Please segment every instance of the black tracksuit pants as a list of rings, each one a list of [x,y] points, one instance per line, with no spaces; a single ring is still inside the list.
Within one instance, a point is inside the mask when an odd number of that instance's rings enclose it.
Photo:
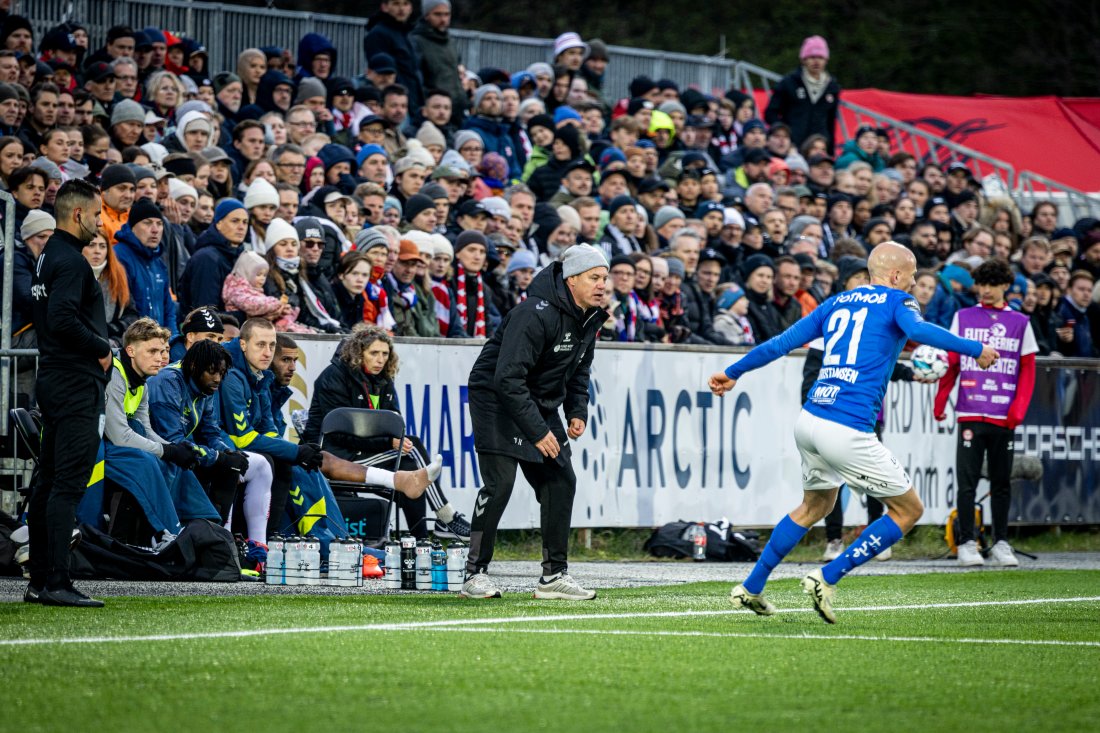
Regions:
[[[978,421],[958,422],[957,467],[958,492],[957,507],[959,530],[958,544],[975,539],[975,513],[974,509],[977,485],[981,477],[983,459],[987,459],[990,485],[992,522],[994,542],[1007,540],[1008,518],[1011,499],[1011,472],[1014,453],[1014,431],[1008,428]]]
[[[839,496],[828,516],[826,516],[825,523],[827,541],[840,540],[843,535],[843,517],[844,513]],[[884,505],[876,498],[865,495],[869,524],[880,518],[884,512]],[[881,441],[884,424],[876,421],[875,428],[876,437]]]
[[[233,509],[237,495],[241,477],[241,473],[225,468],[212,465],[208,467],[199,466],[194,469],[194,473],[205,489],[210,500],[219,513],[223,524],[228,520],[230,511]],[[235,512],[235,517],[244,515]]]
[[[102,380],[87,374],[49,370],[39,372],[36,389],[43,425],[39,480],[34,489],[27,509],[31,550],[31,586],[56,590],[68,587],[72,583],[69,574],[70,544],[75,522],[75,511],[88,485],[102,438],[101,432],[105,406],[105,386]]]
[[[478,451],[478,458],[483,485],[475,503],[471,525],[471,539],[466,571],[467,577],[486,572],[492,559],[497,528],[512,493],[518,467],[534,489],[540,508],[543,549],[543,573],[547,576],[566,572],[572,509],[576,490],[576,477],[570,462],[562,464],[556,461],[534,462],[522,461],[510,456]]]

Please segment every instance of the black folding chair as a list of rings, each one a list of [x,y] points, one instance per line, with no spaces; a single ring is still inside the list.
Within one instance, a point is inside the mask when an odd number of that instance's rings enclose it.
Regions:
[[[320,439],[322,448],[327,437],[334,434],[341,434],[359,438],[397,438],[399,446],[405,440],[405,419],[397,412],[385,410],[354,408],[337,408],[329,413],[322,422]],[[396,491],[381,487],[373,487],[365,484],[333,481],[330,485],[334,492],[369,493],[385,498],[384,516],[385,520],[381,539],[384,540],[389,535],[390,517],[392,511],[395,515],[395,531],[400,534],[400,512],[393,512]],[[402,454],[398,449],[392,469],[395,473],[400,469]]]
[[[18,509],[18,516],[23,514],[37,478],[41,445],[41,438],[42,424],[36,415],[24,408],[13,408],[9,412],[12,423],[20,439],[34,463],[34,467],[30,483],[17,489],[20,496],[20,505]]]

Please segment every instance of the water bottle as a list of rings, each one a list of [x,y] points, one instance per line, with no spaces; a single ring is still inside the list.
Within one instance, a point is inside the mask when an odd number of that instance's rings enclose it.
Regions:
[[[416,590],[432,590],[431,561],[431,545],[426,538],[418,541],[416,547],[415,567],[416,571]]]
[[[400,541],[401,549],[401,589],[406,590],[415,590],[415,561],[416,541],[414,537],[408,534],[402,534]]]
[[[355,580],[350,585],[356,587],[361,587],[364,585],[363,566],[363,546],[362,541],[355,537],[349,536],[345,541],[345,547],[347,552],[348,562],[353,565],[352,573],[351,577]]]
[[[301,585],[301,571],[302,557],[301,538],[296,536],[292,536],[285,539],[285,569],[284,571],[285,585],[290,586],[294,586]]]
[[[432,545],[430,557],[431,561],[431,590],[436,591],[447,591],[447,554],[439,540],[437,538]]]
[[[320,547],[320,542],[316,537],[309,536],[304,538],[303,547],[303,584],[313,586],[320,585],[320,568],[321,564]]]
[[[338,537],[329,542],[329,557],[328,564],[327,585],[334,586],[346,586],[355,584],[351,574],[355,569],[348,556],[347,547],[350,540]]]
[[[450,592],[460,592],[464,581],[466,558],[466,547],[460,540],[450,543],[447,549],[446,570],[446,590]]]
[[[389,590],[397,590],[401,588],[401,547],[400,543],[392,538],[386,541],[384,548],[385,554],[385,566],[384,587]]]
[[[265,581],[267,585],[286,585],[285,539],[279,535],[275,535],[269,539]]]
[[[690,536],[693,546],[693,552],[692,556],[694,561],[701,562],[706,560],[706,555],[707,539],[705,526],[701,523],[693,525],[690,532]]]

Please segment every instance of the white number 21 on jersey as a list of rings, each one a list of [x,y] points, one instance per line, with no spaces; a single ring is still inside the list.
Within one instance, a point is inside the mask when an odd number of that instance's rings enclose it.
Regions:
[[[848,343],[847,351],[843,363],[847,365],[853,364],[856,360],[868,309],[865,307],[853,313],[846,309],[837,309],[830,315],[826,328],[826,333],[830,335],[827,342],[823,362],[823,366],[834,366],[841,363],[841,355],[832,353],[834,349],[847,332],[849,325],[854,324],[854,328]]]

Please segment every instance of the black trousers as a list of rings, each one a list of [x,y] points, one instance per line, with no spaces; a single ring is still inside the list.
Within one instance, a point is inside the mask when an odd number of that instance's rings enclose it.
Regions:
[[[992,522],[994,541],[1007,540],[1008,518],[1011,499],[1011,472],[1014,453],[1014,430],[988,423],[967,421],[958,423],[957,466],[958,493],[957,506],[960,544],[975,539],[974,509],[977,485],[981,477],[983,459],[987,459],[990,485]]]
[[[486,572],[492,559],[497,528],[512,493],[518,467],[534,489],[539,504],[543,546],[543,573],[547,576],[566,572],[572,509],[576,490],[576,477],[570,463],[561,464],[555,461],[537,462],[521,461],[513,457],[478,451],[478,458],[483,484],[476,501],[471,524],[471,539],[466,572],[467,577]]]
[[[102,436],[101,432],[104,413],[104,383],[90,375],[56,371],[39,372],[36,389],[43,425],[39,480],[33,492],[27,509],[31,550],[31,585],[58,590],[70,586],[69,565],[71,535],[75,525],[75,511],[86,489],[94,467]]]
[[[227,468],[214,466],[204,467],[199,466],[194,469],[194,473],[204,487],[211,502],[218,511],[221,517],[222,525],[228,520],[229,514],[235,503],[241,478],[241,474]]]
[[[292,487],[294,463],[265,456],[271,461],[273,473],[271,492],[271,498],[267,528],[267,533],[269,537],[282,531],[285,526],[285,505]],[[243,518],[243,511],[234,514]]]
[[[825,523],[827,541],[841,540],[843,535],[843,509],[839,496],[828,516],[826,516]],[[868,515],[868,525],[881,517],[884,512],[884,505],[876,498],[869,496],[865,496]],[[881,441],[884,424],[876,421],[875,429],[876,437]]]

